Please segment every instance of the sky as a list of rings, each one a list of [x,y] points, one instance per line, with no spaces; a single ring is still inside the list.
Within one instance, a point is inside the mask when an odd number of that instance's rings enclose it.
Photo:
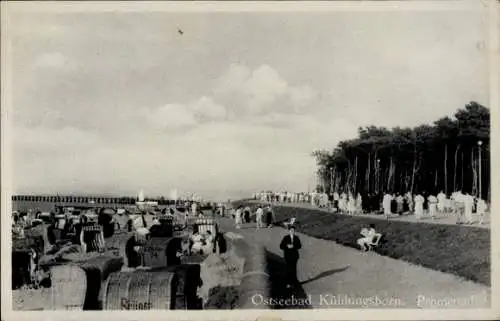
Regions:
[[[168,195],[175,187],[182,193],[193,192],[210,199],[246,197],[262,189],[305,191],[314,186],[316,165],[311,153],[317,149],[333,149],[340,140],[354,138],[360,125],[413,126],[448,116],[472,100],[488,106],[487,39],[486,11],[375,11],[345,11],[264,13],[228,12],[90,12],[54,13],[10,12],[8,27],[10,52],[11,107],[9,117],[12,130],[12,193],[136,195],[141,188],[147,196]]]

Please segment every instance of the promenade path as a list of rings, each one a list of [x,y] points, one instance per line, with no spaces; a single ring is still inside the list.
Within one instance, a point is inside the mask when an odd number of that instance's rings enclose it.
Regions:
[[[284,264],[279,246],[280,241],[287,232],[282,226],[257,230],[254,223],[248,223],[240,229],[235,228],[232,220],[228,218],[220,218],[220,228],[229,237],[239,234],[248,242],[261,244],[267,248],[270,265],[270,272],[272,284],[271,296],[275,301],[274,308],[397,308],[490,308],[490,289],[484,285],[461,279],[459,277],[379,255],[372,252],[364,252],[339,245],[332,241],[322,240],[299,233],[303,247],[300,253],[301,257],[298,264],[298,277],[302,285],[293,292],[285,289],[284,278]],[[275,302],[280,298],[291,298],[292,296],[298,300]],[[254,304],[258,309],[262,298],[256,296]],[[298,299],[310,299],[310,302],[303,300]]]
[[[438,214],[433,220],[430,216],[425,216],[418,220],[414,214],[398,216],[396,215],[390,217],[390,220],[413,222],[420,223],[439,224],[452,225],[456,224],[456,218],[453,214],[450,213],[446,214]],[[309,203],[286,203],[277,202],[273,203],[270,203],[274,206],[281,206],[302,208],[309,209],[321,210],[327,212],[331,212],[331,210],[324,208],[320,208]],[[473,224],[465,226],[472,226],[482,228],[490,228],[490,214],[486,212],[483,224],[479,224],[479,217],[475,214],[473,214]],[[356,213],[352,216],[357,216],[368,217],[377,219],[386,220],[386,217],[383,215],[371,213]],[[248,202],[256,204],[261,203],[261,201],[253,200]]]

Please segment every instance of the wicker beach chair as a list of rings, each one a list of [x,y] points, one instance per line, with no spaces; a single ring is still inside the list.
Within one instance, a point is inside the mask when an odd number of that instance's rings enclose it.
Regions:
[[[75,265],[58,265],[50,267],[51,283],[51,305],[50,310],[82,310],[84,305],[87,288],[87,280],[85,272],[83,269]]]
[[[175,273],[168,271],[158,271],[154,272],[142,271],[135,271],[133,272],[117,272],[110,275],[103,288],[103,310],[170,310],[175,308],[178,281]]]

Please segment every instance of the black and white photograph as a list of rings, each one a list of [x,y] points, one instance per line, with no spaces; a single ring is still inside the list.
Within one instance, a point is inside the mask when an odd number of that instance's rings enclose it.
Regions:
[[[161,312],[163,320],[176,310],[196,312],[203,320],[217,320],[213,313],[235,311],[252,320],[264,314],[288,320],[337,309],[375,313],[399,311],[398,318],[416,318],[419,312],[436,311],[418,318],[439,318],[454,310],[455,318],[495,317],[492,265],[495,260],[492,203],[495,189],[492,135],[496,98],[492,91],[493,53],[498,42],[495,2],[471,1],[399,2],[287,3],[237,3],[39,2],[8,1],[2,6],[2,293],[8,300],[1,305],[12,313],[60,311],[83,312]],[[343,316],[332,311],[329,319]]]

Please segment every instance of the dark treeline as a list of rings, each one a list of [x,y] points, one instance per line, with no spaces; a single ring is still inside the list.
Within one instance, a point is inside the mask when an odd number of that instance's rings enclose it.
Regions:
[[[412,192],[422,192],[437,193],[441,190],[448,194],[454,191],[460,190],[490,199],[490,113],[489,109],[475,102],[471,102],[455,113],[453,118],[445,117],[436,121],[431,125],[422,125],[412,128],[389,128],[372,126],[359,129],[357,138],[340,142],[332,152],[324,151],[317,151],[313,153],[318,165],[318,175],[322,183],[319,188],[328,193],[333,190],[357,193]]]

